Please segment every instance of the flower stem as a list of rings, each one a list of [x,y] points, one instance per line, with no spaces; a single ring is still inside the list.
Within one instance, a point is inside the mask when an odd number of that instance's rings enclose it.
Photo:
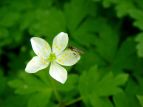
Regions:
[[[56,98],[59,103],[61,103],[61,98],[57,90],[56,89],[54,81],[51,79],[50,79],[52,84],[54,93]]]
[[[77,102],[81,101],[83,99],[80,97],[76,99],[74,99],[66,104],[64,105],[68,106]]]

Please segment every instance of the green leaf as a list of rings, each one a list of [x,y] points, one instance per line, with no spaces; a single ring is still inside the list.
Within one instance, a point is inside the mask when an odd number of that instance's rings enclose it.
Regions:
[[[48,90],[42,91],[43,92],[33,94],[30,98],[28,102],[28,107],[47,107],[47,105],[50,101],[51,94],[51,90],[50,89],[46,89]]]
[[[46,84],[39,79],[34,76],[35,75],[30,75],[23,72],[24,73],[21,72],[19,76],[20,77],[14,80],[10,81],[9,80],[9,85],[17,90],[14,91],[19,94],[30,94],[36,92],[42,91],[47,89],[48,88]]]
[[[68,27],[71,33],[73,33],[78,27],[82,21],[87,15],[88,14],[88,10],[90,7],[90,0],[70,0],[72,1],[66,4],[65,5],[65,9],[64,7],[65,14],[67,19]]]
[[[92,19],[94,18],[87,17],[90,13],[90,12],[94,11],[97,11],[92,9],[94,8],[92,7],[96,6],[89,0],[71,0],[71,2],[65,4],[65,9],[64,7],[65,14],[67,21],[67,27],[72,39],[74,40],[81,45],[83,45],[87,47],[89,47],[89,46],[94,44],[95,36],[93,29],[94,29],[95,22],[96,21]],[[95,12],[94,12],[94,16],[95,14]],[[82,41],[81,39],[82,37]]]
[[[116,68],[123,69],[132,69],[136,63],[137,61],[136,51],[134,39],[133,38],[129,38],[123,42],[118,50],[115,58],[113,62],[113,66],[116,70]]]
[[[127,74],[123,74],[113,75],[113,73],[111,72],[106,73],[100,70],[95,66],[96,67],[93,67],[87,71],[86,71],[82,74],[80,78],[79,89],[80,92],[82,97],[84,98],[85,102],[87,102],[88,101],[90,96],[100,96],[104,97],[105,96],[109,96],[114,95],[123,91],[120,87],[120,86],[124,85],[127,80],[128,80],[128,76]]]
[[[143,8],[141,4],[142,4],[142,1],[140,0],[103,0],[103,4],[105,8],[106,7],[112,6],[113,3],[115,6],[115,8],[117,12],[116,12],[118,17],[120,18],[128,15],[136,21],[133,23],[133,24],[140,29],[143,30],[143,22],[142,18],[143,18],[142,10]]]
[[[2,100],[4,101],[2,103],[4,104],[0,106],[5,107],[26,107],[26,101],[27,101],[25,96],[11,95],[9,94],[7,98]],[[19,104],[19,102],[20,102],[20,103]]]
[[[120,74],[114,77],[115,76],[111,73],[113,72],[108,73],[106,76],[102,77],[104,78],[102,79],[97,83],[96,90],[97,91],[96,94],[100,96],[106,96],[113,95],[122,91],[119,87],[121,85],[122,85],[127,81],[128,75],[124,74]]]
[[[102,57],[98,56],[100,55],[96,53],[98,52],[91,50],[93,49],[89,49],[89,50],[84,51],[84,53],[81,58],[77,65],[76,66],[77,70],[80,72],[82,72],[84,70],[88,70],[88,69],[96,64],[99,66],[105,66],[106,64],[104,60],[103,61]],[[87,66],[82,66],[85,65]]]
[[[91,96],[90,98],[92,106],[93,107],[113,107],[113,106],[109,99],[105,97],[103,97]]]
[[[22,72],[18,75],[18,78],[14,80],[11,80],[9,83],[9,85],[13,88],[15,88],[15,92],[18,94],[24,95],[28,95],[28,107],[46,107],[50,101],[51,95],[53,91],[53,89],[48,86],[50,85],[45,84],[45,81],[42,81],[39,77],[35,75],[32,75]]]
[[[56,86],[58,90],[62,91],[67,92],[77,91],[77,88],[75,86],[78,84],[79,76],[75,74],[70,74],[68,77],[68,78],[65,84],[63,85],[64,84],[60,84],[56,82]]]
[[[136,47],[137,48],[137,52],[139,57],[143,57],[143,33],[141,33],[137,35],[136,40],[138,43]]]
[[[126,89],[125,90],[126,90],[126,92],[128,92],[129,94],[133,94],[133,95],[142,95],[143,94],[143,91],[142,90],[143,90],[143,79],[141,74],[138,74],[136,72],[130,76],[130,78],[126,86]],[[136,74],[135,73],[136,73]],[[132,89],[132,90],[131,90]]]
[[[107,8],[109,7],[114,3],[116,3],[116,0],[103,0],[102,3],[103,1],[103,6]]]
[[[66,27],[65,18],[63,12],[59,10],[52,8],[54,9],[47,10],[37,9],[34,14],[35,18],[29,29],[31,34],[34,35],[38,35],[43,36],[41,35],[46,35],[49,41],[53,39],[53,37],[59,33],[59,32],[64,31],[65,31]]]
[[[90,46],[95,44],[96,34],[92,33],[95,31],[94,27],[96,24],[95,20],[91,19],[88,19],[84,21],[81,25],[82,26],[77,27],[79,28],[77,29],[73,32],[71,32],[71,35],[74,40],[80,44],[87,47],[91,47]],[[83,37],[84,35],[84,39]],[[81,39],[82,37],[82,41]]]
[[[11,26],[14,26],[17,23],[17,21],[19,21],[20,18],[20,15],[19,12],[16,11],[13,11],[7,8],[1,8],[0,11],[1,14],[0,14],[0,19],[2,20],[0,21],[0,26],[4,26],[4,27],[11,27]],[[6,14],[5,13],[6,13]],[[5,15],[4,15],[5,14]]]
[[[0,70],[0,95],[3,94],[4,91],[6,86],[6,80],[3,74],[3,72],[4,71]]]
[[[142,10],[137,9],[133,9],[130,13],[130,16],[135,19],[135,22],[133,23],[134,25],[135,26],[139,28],[141,30],[143,30],[143,22],[142,18],[143,18]]]
[[[123,92],[122,92],[120,93],[119,93],[114,96],[114,100],[116,107],[142,107],[139,102],[139,101],[136,96],[130,95]]]
[[[95,30],[98,35],[97,37],[96,35],[95,44],[96,48],[95,48],[96,50],[100,55],[105,60],[109,63],[110,63],[114,60],[115,54],[119,40],[118,35],[118,33],[115,26],[114,29],[112,25],[111,27],[106,20],[102,18],[98,18],[100,19],[96,19],[96,21],[95,25],[98,26]]]
[[[139,101],[142,106],[143,107],[143,96],[139,95],[137,97]]]
[[[67,101],[68,102],[69,100],[69,102],[74,99],[75,99],[75,96],[79,96],[78,88],[74,86],[78,86],[79,76],[75,74],[70,74],[69,73],[68,78],[65,84],[63,85],[64,84],[59,84],[56,80],[55,82],[56,86],[55,84],[56,87],[55,87],[59,93],[61,93],[62,96],[64,96],[62,100]]]
[[[116,8],[117,14],[118,17],[122,17],[129,14],[131,10],[132,11],[134,8],[135,10],[135,7],[133,3],[134,2],[129,2],[129,0],[124,1],[126,0],[118,0]]]

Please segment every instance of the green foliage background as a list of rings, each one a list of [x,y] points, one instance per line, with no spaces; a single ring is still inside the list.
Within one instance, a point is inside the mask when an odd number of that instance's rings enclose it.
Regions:
[[[143,0],[0,0],[0,107],[143,107],[143,31]],[[52,79],[49,75],[48,68],[41,71],[35,74],[27,74],[24,70],[27,63],[34,55],[31,47],[30,40],[31,36],[38,36],[43,38],[52,43],[53,37],[61,31],[69,33],[70,42],[69,45],[74,46],[84,51],[84,55],[81,55],[81,60],[75,66],[68,68],[68,81],[63,85]]]

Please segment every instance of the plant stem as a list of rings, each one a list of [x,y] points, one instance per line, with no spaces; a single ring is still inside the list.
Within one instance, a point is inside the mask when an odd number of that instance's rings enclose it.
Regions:
[[[50,79],[52,84],[55,96],[59,103],[61,103],[61,98],[57,90],[56,89],[54,81],[51,79]]]
[[[71,101],[64,105],[68,106],[77,102],[81,101],[83,99],[80,97]]]

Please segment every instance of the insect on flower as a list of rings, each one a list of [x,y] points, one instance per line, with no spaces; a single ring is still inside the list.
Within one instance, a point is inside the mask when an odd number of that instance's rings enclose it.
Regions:
[[[74,54],[78,54],[76,53],[81,54],[85,54],[84,53],[83,51],[78,49],[78,48],[70,46],[69,45],[69,49],[70,49],[75,52]]]
[[[52,50],[49,44],[44,39],[37,37],[32,37],[31,40],[31,44],[34,51],[36,55],[29,61],[25,69],[26,72],[31,73],[35,73],[45,68],[50,64],[50,66],[49,73],[51,77],[63,84],[66,82],[67,78],[67,70],[63,67],[61,66],[71,66],[77,63],[80,59],[80,54],[77,52],[73,50],[66,48],[68,44],[68,40],[69,40],[67,33],[61,32],[53,39]]]

